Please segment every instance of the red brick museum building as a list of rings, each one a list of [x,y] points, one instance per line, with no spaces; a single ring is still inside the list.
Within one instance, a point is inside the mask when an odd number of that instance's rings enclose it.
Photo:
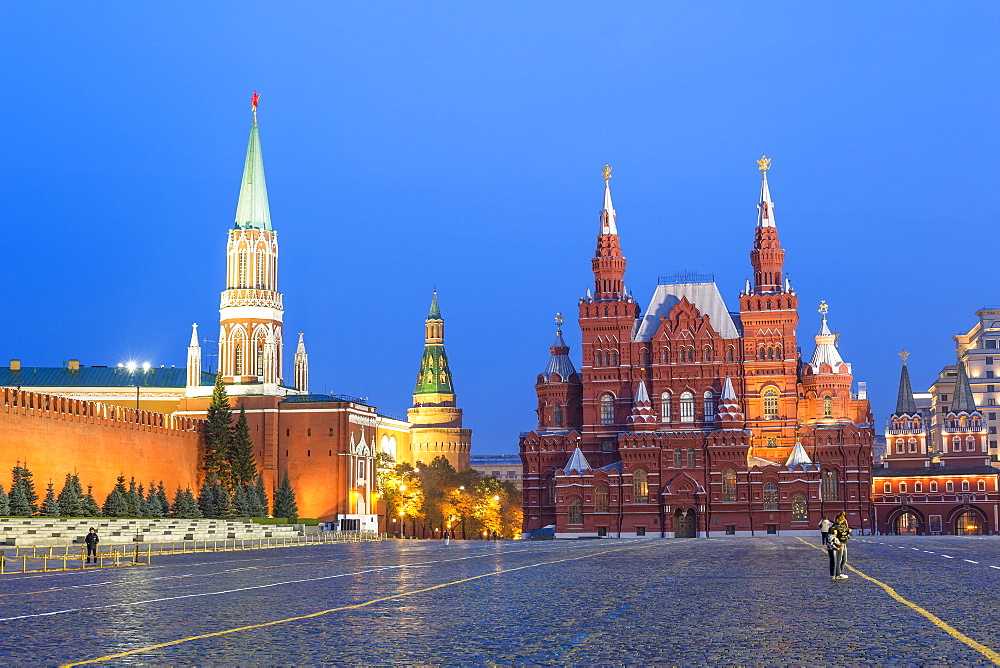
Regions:
[[[753,275],[739,295],[737,311],[730,311],[711,276],[684,274],[660,282],[644,312],[624,285],[625,263],[609,186],[610,168],[605,168],[604,201],[593,264],[594,288],[578,301],[583,360],[577,372],[559,326],[547,366],[537,379],[538,426],[520,437],[520,451],[524,469],[524,535],[552,533],[557,537],[620,536],[679,537],[707,536],[814,535],[821,516],[846,511],[852,526],[869,531],[872,526],[872,418],[865,392],[852,393],[852,366],[843,360],[827,323],[825,303],[811,356],[800,355],[796,335],[798,299],[783,271],[784,251],[780,245],[767,178],[769,160],[761,158],[762,183],[751,260]]]

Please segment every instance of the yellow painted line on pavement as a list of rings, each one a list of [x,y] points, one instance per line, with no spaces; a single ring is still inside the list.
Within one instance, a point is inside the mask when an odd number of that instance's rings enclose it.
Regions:
[[[605,554],[626,550],[647,548],[660,543],[646,545],[622,547],[579,556],[571,557],[500,570],[398,594],[378,598],[355,604],[347,605],[298,616],[183,638],[118,653],[77,662],[62,664],[62,668],[98,663],[183,643],[235,633],[243,631],[262,628],[314,618],[336,612],[361,608],[378,603],[389,601],[490,577],[536,567],[590,558]]]
[[[894,599],[910,608],[926,618],[933,624],[947,633],[951,636],[984,655],[995,664],[1000,665],[1000,653],[980,643],[964,634],[937,616],[903,597],[890,586],[864,573],[852,566],[848,565],[848,569],[863,578],[879,586]],[[798,536],[799,540],[810,547],[822,551],[826,551],[822,548],[814,545]]]

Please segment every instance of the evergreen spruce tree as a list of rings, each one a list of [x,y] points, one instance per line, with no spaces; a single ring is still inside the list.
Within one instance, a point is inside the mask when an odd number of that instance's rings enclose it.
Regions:
[[[255,517],[267,517],[269,514],[269,502],[262,474],[258,472],[255,485],[253,486],[253,490],[256,502],[255,509]]]
[[[0,517],[6,517],[10,515],[10,505],[9,498],[6,493],[2,485],[0,485]]]
[[[216,499],[217,517],[223,519],[232,517],[233,509],[233,503],[232,494],[229,489],[219,484],[216,491],[217,494]]]
[[[167,516],[170,510],[170,505],[163,481],[161,480],[157,488],[157,495],[159,498],[160,506],[163,512],[163,516]]]
[[[14,505],[14,493],[19,488],[30,510],[29,514],[24,512],[24,516],[34,515],[38,509],[38,497],[35,491],[32,475],[26,465],[22,466],[18,461],[12,471],[12,487],[9,496],[12,509]]]
[[[164,517],[166,513],[167,509],[162,506],[161,501],[155,483],[151,482],[147,493],[146,502],[150,518],[151,517]]]
[[[204,467],[206,476],[213,476],[223,484],[228,485],[231,478],[229,467],[230,453],[232,448],[233,432],[231,424],[232,418],[232,412],[220,371],[216,376],[216,382],[211,401],[207,410],[204,440],[205,444],[205,452]]]
[[[137,506],[138,504],[138,517],[146,518],[152,516],[150,510],[146,497],[143,484],[139,483],[137,491],[138,499]]]
[[[280,518],[297,519],[297,506],[294,491],[292,487],[286,470],[276,494],[275,499],[274,515]]]
[[[239,415],[234,432],[231,451],[230,464],[232,483],[234,489],[240,486],[251,484],[257,476],[257,470],[252,440],[246,416],[245,408],[241,406]]]
[[[50,478],[47,489],[42,508],[42,515],[50,517],[58,517],[61,515],[60,506],[55,493],[52,480]]]
[[[126,517],[130,516],[129,500],[129,493],[125,486],[125,479],[124,474],[120,474],[117,479],[116,485],[106,499],[103,508],[103,515],[109,517]]]
[[[203,516],[211,518],[218,517],[218,511],[219,485],[217,480],[214,475],[210,475],[203,484],[200,490],[197,504]]]
[[[63,488],[58,496],[58,500],[61,512],[64,517],[80,517],[84,515],[83,505],[84,497],[82,488],[79,481],[78,475],[75,471],[74,473],[67,473]]]
[[[234,512],[237,517],[257,517],[257,504],[255,500],[255,492],[253,488],[246,485],[237,485],[233,498]]]
[[[13,485],[9,497],[10,515],[20,517],[33,515],[34,512],[29,503],[23,485]]]
[[[171,515],[180,518],[199,518],[203,516],[196,503],[192,492],[190,488],[183,490],[178,486],[173,503],[171,507]]]
[[[134,476],[130,479],[128,491],[126,495],[129,517],[142,517],[140,505],[141,497],[138,492],[136,482]]]
[[[87,492],[84,496],[82,504],[84,517],[98,517],[102,516],[101,508],[97,503],[92,492],[92,485],[88,485]]]

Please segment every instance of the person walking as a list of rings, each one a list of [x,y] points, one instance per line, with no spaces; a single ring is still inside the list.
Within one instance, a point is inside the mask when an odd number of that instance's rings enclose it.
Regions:
[[[91,563],[91,557],[93,557],[93,562],[97,564],[97,546],[100,540],[95,528],[91,527],[85,539],[87,556],[87,563]]]
[[[828,534],[831,527],[833,523],[823,514],[820,524],[819,522],[819,528],[821,532],[821,540],[823,545],[826,546]]]
[[[450,545],[451,535],[451,530],[447,528],[444,534],[445,542],[445,546],[449,546]]]
[[[844,571],[847,565],[847,542],[850,538],[851,530],[848,524],[845,512],[840,512],[836,517],[834,523],[829,532],[827,546],[830,557],[831,579],[847,579],[848,575]]]

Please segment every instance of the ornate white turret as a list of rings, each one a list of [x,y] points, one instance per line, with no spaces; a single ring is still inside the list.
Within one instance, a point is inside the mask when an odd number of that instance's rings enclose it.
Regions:
[[[823,317],[820,331],[815,337],[816,347],[810,360],[809,364],[814,374],[820,373],[821,367],[825,364],[829,364],[831,373],[851,374],[851,365],[843,360],[836,346],[836,335],[829,330],[826,317],[827,309],[825,302],[821,302],[820,311]]]
[[[308,355],[306,351],[304,343],[303,332],[299,332],[299,338],[296,351],[294,357],[294,376],[295,388],[304,394],[308,392]]]
[[[197,330],[197,323],[192,324],[192,333],[187,355],[186,380],[186,385],[189,387],[201,386],[201,348],[198,341]]]
[[[809,457],[801,443],[797,441],[785,464],[786,468],[790,470],[800,465],[807,467],[814,464]]]
[[[636,431],[655,431],[656,419],[652,412],[652,408],[644,380],[640,380],[634,399],[630,415],[627,419],[628,423],[633,425]]]
[[[742,429],[745,424],[745,417],[733,387],[731,379],[727,377],[725,381],[723,390],[717,409],[716,420],[723,429]]]
[[[761,188],[760,201],[757,207],[758,211],[757,227],[776,227],[774,220],[773,204],[769,190],[767,178],[767,170],[770,160],[765,158],[761,159],[766,162],[760,167],[763,175]]]

